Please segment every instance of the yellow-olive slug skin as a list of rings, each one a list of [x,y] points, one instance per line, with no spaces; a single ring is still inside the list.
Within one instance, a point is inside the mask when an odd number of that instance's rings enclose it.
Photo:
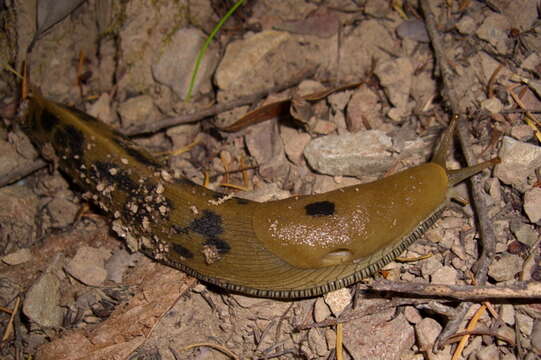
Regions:
[[[438,219],[448,200],[448,188],[491,164],[487,163],[453,172],[446,170],[444,162],[452,137],[453,125],[444,133],[433,162],[414,167],[372,183],[353,186],[318,195],[292,197],[284,200],[258,203],[236,198],[228,198],[184,179],[175,179],[168,170],[148,153],[102,122],[77,110],[46,99],[34,90],[22,128],[50,159],[53,152],[55,163],[84,190],[86,195],[113,217],[113,230],[126,239],[129,247],[139,249],[157,260],[182,270],[207,282],[238,292],[260,297],[289,298],[310,297],[349,285],[373,273],[396,257]]]

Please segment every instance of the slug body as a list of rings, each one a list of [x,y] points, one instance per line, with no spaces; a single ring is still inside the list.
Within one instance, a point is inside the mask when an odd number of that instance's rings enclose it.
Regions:
[[[85,197],[90,198],[113,217],[113,228],[134,249],[141,250],[155,259],[182,270],[207,282],[235,291],[262,297],[293,298],[314,296],[349,285],[373,273],[396,257],[438,219],[447,202],[449,187],[488,166],[490,162],[456,171],[445,170],[445,158],[452,139],[453,125],[445,132],[432,162],[415,167],[371,183],[353,186],[318,195],[292,197],[284,200],[258,203],[236,198],[230,198],[183,179],[177,179],[148,153],[108,126],[94,118],[75,109],[47,100],[34,90],[23,129],[41,149],[86,192]]]

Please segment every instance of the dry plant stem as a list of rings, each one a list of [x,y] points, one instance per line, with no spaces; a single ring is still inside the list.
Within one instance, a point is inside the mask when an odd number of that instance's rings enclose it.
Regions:
[[[450,298],[465,301],[482,301],[488,299],[532,299],[541,299],[541,283],[535,281],[521,282],[514,285],[506,286],[490,286],[482,285],[478,286],[468,285],[447,285],[419,283],[399,282],[381,280],[369,285],[361,285],[367,290],[393,292],[435,298],[441,297],[446,298]]]
[[[0,173],[0,187],[13,183],[48,165],[44,160],[40,159],[36,160],[31,162],[25,162],[16,168],[11,170],[9,173]]]
[[[478,285],[483,285],[486,283],[489,264],[495,252],[495,235],[490,225],[490,221],[485,200],[482,194],[483,189],[478,175],[471,178],[473,193],[473,202],[479,222],[479,231],[481,236],[482,250],[481,255],[477,263],[477,267],[475,277]],[[462,114],[464,109],[460,105],[460,100],[456,93],[453,91],[452,82],[453,73],[446,58],[441,37],[437,30],[433,14],[431,10],[429,0],[421,0],[421,4],[423,11],[427,30],[434,50],[435,58],[439,68],[443,82],[444,92],[454,114]],[[446,338],[451,334],[456,332],[470,304],[466,303],[462,303],[457,310],[457,316],[449,321],[441,333],[435,345],[437,349],[440,345],[442,340]],[[463,153],[469,165],[471,165],[476,161],[475,157],[472,153],[468,134],[462,118],[461,125],[459,122],[458,131],[459,139]]]
[[[486,305],[482,305],[475,313],[468,324],[466,331],[470,332],[474,330],[480,318],[484,313],[486,309]],[[471,335],[467,334],[461,338],[457,347],[456,348],[451,360],[458,360],[461,356],[464,349]]]
[[[266,90],[223,104],[215,105],[207,109],[190,114],[182,115],[174,117],[169,117],[153,122],[149,122],[119,130],[125,135],[129,136],[140,135],[148,133],[152,133],[170,127],[181,124],[197,122],[203,119],[232,109],[241,106],[252,104],[265,97],[273,93],[279,92],[294,86],[306,78],[311,76],[315,73],[315,69],[310,69],[300,73],[289,81]]]

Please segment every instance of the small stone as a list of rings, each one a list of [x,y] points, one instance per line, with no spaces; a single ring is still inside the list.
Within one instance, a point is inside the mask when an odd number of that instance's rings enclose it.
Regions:
[[[141,124],[146,121],[149,121],[155,118],[157,114],[157,111],[154,105],[152,98],[148,95],[141,95],[129,99],[120,104],[118,110],[124,127],[128,127]]]
[[[433,283],[442,284],[452,285],[456,284],[457,272],[455,269],[449,266],[445,266],[437,270],[432,274],[431,279]]]
[[[512,127],[510,133],[512,137],[522,142],[524,142],[528,141],[533,138],[534,134],[533,129],[528,125],[517,125]]]
[[[524,336],[529,337],[532,333],[533,329],[534,321],[531,317],[521,312],[517,312],[516,315],[516,319],[518,328]]]
[[[429,275],[430,276],[438,270],[442,266],[441,259],[441,255],[437,254],[433,256],[432,256],[427,259],[423,260],[421,264],[421,270],[424,278],[428,280]]]
[[[508,52],[509,48],[507,43],[509,31],[511,26],[508,20],[504,15],[493,13],[491,15],[487,16],[481,25],[477,30],[476,33],[479,38],[488,42],[494,46],[499,53],[504,54]]]
[[[355,176],[362,176],[368,174],[375,176],[382,175],[395,162],[390,151],[392,148],[392,139],[383,132],[378,130],[370,130],[353,134],[333,135],[329,135],[312,140],[304,149],[304,154],[310,166],[320,173],[332,175]]]
[[[327,328],[325,331],[325,338],[327,343],[327,347],[328,349],[332,349],[335,348],[336,344],[336,333],[334,330]]]
[[[473,337],[470,342],[465,348],[462,354],[464,359],[469,359],[470,354],[476,354],[480,351],[483,344],[482,343],[482,337],[478,336],[480,337]]]
[[[528,217],[532,223],[538,223],[541,219],[541,188],[537,187],[529,190],[525,193],[524,198],[524,209]]]
[[[472,34],[476,31],[477,27],[477,25],[474,19],[470,16],[465,15],[467,16],[464,16],[458,21],[456,25],[455,25],[458,31],[462,34],[468,35]]]
[[[413,19],[411,20],[407,20],[401,23],[396,29],[397,35],[402,39],[406,38],[411,39],[418,42],[422,42],[426,43],[430,41],[426,28],[424,21],[417,19]]]
[[[328,318],[331,314],[331,312],[328,305],[327,305],[322,297],[318,297],[316,301],[314,307],[314,320],[319,323],[323,321]]]
[[[415,325],[415,330],[420,350],[423,351],[431,351],[433,345],[442,330],[441,326],[438,322],[431,318],[425,318]]]
[[[499,352],[498,347],[494,344],[490,344],[490,345],[483,347],[482,351],[479,351],[476,355],[477,360],[491,360],[498,359],[499,357]]]
[[[101,286],[107,277],[107,272],[104,267],[106,258],[107,260],[111,255],[110,250],[94,248],[87,246],[82,246],[70,262],[66,265],[65,270],[74,277],[85,284],[92,286]]]
[[[520,222],[512,222],[510,228],[511,230],[519,242],[530,247],[534,245],[539,239],[539,236],[536,230],[531,226],[527,224]]]
[[[191,81],[193,67],[199,51],[207,36],[200,30],[193,28],[182,28],[174,33],[165,44],[161,51],[156,51],[154,60],[152,64],[152,73],[155,79],[160,83],[171,88],[180,99],[184,99],[187,94],[187,90]],[[212,42],[201,62],[193,91],[193,95],[198,92],[205,93],[211,90],[211,78],[218,61],[218,52],[217,47]]]
[[[115,119],[115,115],[111,107],[111,103],[112,99],[110,94],[104,91],[95,102],[87,106],[86,112],[90,115],[95,117],[108,124],[112,124]]]
[[[522,64],[522,68],[529,71],[537,71],[537,67],[541,64],[541,59],[540,55],[535,52],[533,52],[524,60]]]
[[[325,339],[318,328],[311,328],[308,332],[308,341],[311,347],[315,353],[322,357],[327,354],[327,350],[326,341]]]
[[[419,312],[415,307],[411,306],[406,306],[404,312],[404,314],[406,318],[410,323],[415,324],[416,324],[423,320],[423,319]]]
[[[335,123],[327,120],[316,119],[313,123],[310,124],[310,129],[313,133],[317,134],[326,135],[331,133],[335,131],[337,127]]]
[[[29,319],[41,326],[47,328],[61,327],[62,323],[64,312],[60,305],[60,281],[53,271],[47,271],[32,285],[26,294],[23,306],[23,312]]]
[[[349,304],[351,303],[352,297],[348,288],[343,288],[338,290],[333,291],[324,295],[324,300],[331,310],[334,315],[338,317]]]
[[[30,261],[32,258],[32,254],[29,248],[24,248],[19,250],[18,250],[1,258],[3,262],[9,265],[16,265],[24,263]]]
[[[502,304],[501,307],[500,312],[500,316],[505,323],[511,326],[515,325],[515,313],[514,306],[511,304]]]
[[[488,275],[492,277],[495,281],[501,281],[512,280],[516,274],[520,272],[523,262],[522,258],[516,255],[506,254],[500,256],[500,258],[493,261],[489,267]]]
[[[343,111],[350,100],[353,92],[351,91],[339,91],[341,92],[334,93],[329,96],[328,96],[327,100],[333,110],[338,111]]]
[[[377,129],[381,130],[383,124],[383,120],[381,112],[382,106],[376,93],[366,85],[362,85],[357,89],[355,90],[347,107],[347,113],[346,122],[349,131],[353,133],[365,129],[369,130],[373,129]]]
[[[47,204],[47,208],[52,218],[52,224],[54,227],[61,228],[68,226],[74,222],[80,207],[79,205],[65,198],[61,197],[55,197]]]
[[[298,165],[302,164],[303,160],[303,155],[305,146],[309,143],[311,139],[310,135],[305,132],[300,132],[293,128],[285,126],[280,127],[280,135],[284,144],[284,149],[287,156],[294,164]]]
[[[531,338],[532,349],[538,354],[536,355],[541,355],[541,320],[537,318],[534,322]]]
[[[412,85],[414,69],[413,65],[410,59],[404,57],[381,62],[377,64],[374,73],[379,79],[380,83],[383,87],[386,95],[391,103],[400,111],[405,111],[408,106],[410,93]]]
[[[499,99],[495,97],[491,97],[491,98],[486,99],[481,102],[481,107],[489,112],[489,113],[494,114],[500,113],[503,109],[503,105]]]
[[[408,323],[403,315],[399,315],[392,319],[384,320],[380,315],[388,313],[384,311],[379,314],[375,314],[358,322],[353,321],[344,324],[344,343],[351,354],[359,355],[355,358],[364,359],[398,359],[414,345],[415,337],[413,327]]]
[[[531,144],[520,142],[510,137],[504,136],[502,143],[502,147],[500,151],[501,163],[497,165],[494,170],[494,175],[504,183],[511,185],[520,191],[524,192],[532,187],[537,180],[535,173],[535,169],[541,167],[541,147]]]
[[[513,339],[516,338],[515,330],[512,327],[503,325],[505,326],[500,326],[497,330],[497,334],[501,336],[501,338]],[[508,344],[503,340],[498,338],[497,343],[499,345],[504,345]]]

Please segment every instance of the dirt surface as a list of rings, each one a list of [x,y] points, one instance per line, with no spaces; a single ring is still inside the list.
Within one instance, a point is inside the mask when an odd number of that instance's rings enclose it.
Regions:
[[[0,213],[0,323],[4,336],[0,352],[1,359],[224,359],[336,359],[376,359],[532,359],[541,357],[541,229],[541,123],[541,42],[538,0],[430,1],[431,15],[416,1],[395,2],[375,0],[284,1],[271,0],[249,1],[230,18],[211,44],[201,64],[191,99],[185,101],[197,53],[211,30],[234,2],[202,1],[89,0],[66,12],[68,16],[45,30],[58,11],[46,6],[37,17],[35,0],[0,1],[2,31],[0,35],[1,61],[19,70],[26,58],[30,79],[50,99],[77,107],[131,135],[153,153],[168,151],[169,165],[199,184],[209,173],[212,189],[259,201],[323,192],[376,179],[427,161],[453,110],[465,116],[461,126],[463,152],[457,144],[449,164],[456,168],[499,155],[503,161],[492,171],[485,171],[472,189],[461,183],[452,193],[475,203],[463,206],[453,202],[433,228],[392,263],[360,285],[311,299],[288,301],[252,298],[215,288],[136,253],[130,253],[123,242],[112,234],[108,217],[80,199],[80,191],[38,155],[16,126],[18,79],[6,70],[0,76],[0,111],[5,127],[0,130]],[[455,295],[467,285],[496,285],[508,287],[517,298],[488,299]],[[248,125],[235,132],[222,131],[253,109],[282,101],[269,107],[283,116]],[[396,284],[441,284],[440,290],[399,289]],[[306,96],[352,83],[353,87],[316,97]],[[216,115],[187,119],[209,109]],[[28,56],[27,51],[36,33],[36,17],[39,34]],[[427,32],[428,17],[438,37]],[[479,233],[487,223],[493,234]],[[524,283],[535,287],[527,294]],[[479,215],[478,198],[484,203]]]

